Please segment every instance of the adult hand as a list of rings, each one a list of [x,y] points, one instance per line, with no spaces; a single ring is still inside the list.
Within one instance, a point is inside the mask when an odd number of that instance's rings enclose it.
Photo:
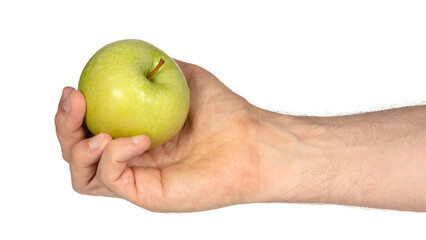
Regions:
[[[68,87],[64,89],[55,120],[58,137],[64,158],[70,165],[73,186],[76,191],[85,194],[121,197],[151,211],[199,211],[242,203],[267,202],[295,202],[326,203],[418,211],[426,211],[425,177],[426,135],[426,106],[416,106],[355,115],[336,117],[299,117],[277,114],[257,108],[227,88],[212,74],[198,66],[178,61],[191,89],[191,103],[188,118],[181,131],[168,143],[148,151],[150,142],[147,136],[113,139],[107,133],[87,138],[88,133],[83,126],[85,110],[85,100],[80,92]]]
[[[63,157],[70,165],[73,186],[76,191],[83,194],[120,197],[144,208],[154,211],[195,211],[211,209],[235,204],[259,201],[266,187],[260,186],[266,184],[261,177],[262,166],[257,145],[258,124],[262,111],[255,107],[223,85],[215,76],[202,68],[195,65],[177,61],[187,80],[191,93],[190,111],[186,122],[182,129],[171,141],[157,148],[147,151],[150,143],[148,137],[143,135],[134,137],[115,139],[104,133],[88,138],[83,123],[85,111],[85,101],[82,93],[69,87],[64,89],[55,119],[57,134],[63,153]]]

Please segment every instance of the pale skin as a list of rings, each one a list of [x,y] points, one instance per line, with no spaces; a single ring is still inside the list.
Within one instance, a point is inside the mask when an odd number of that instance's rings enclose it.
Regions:
[[[114,139],[104,133],[91,137],[83,125],[86,104],[82,93],[70,87],[64,88],[55,119],[56,129],[64,159],[69,162],[73,187],[78,193],[122,198],[148,210],[162,212],[186,212],[208,210],[236,204],[273,202],[316,203],[336,204],[413,211],[426,211],[426,106],[416,106],[356,115],[336,117],[301,117],[279,114],[258,108],[230,90],[211,73],[195,65],[177,61],[185,76],[191,91],[191,102],[189,115],[183,128],[170,142],[151,150],[147,150],[150,144],[149,137],[143,135],[134,137]]]

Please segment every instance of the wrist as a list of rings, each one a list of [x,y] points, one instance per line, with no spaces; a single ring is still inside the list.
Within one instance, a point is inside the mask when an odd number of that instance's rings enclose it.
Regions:
[[[328,163],[326,143],[319,136],[322,131],[321,126],[317,125],[310,121],[310,118],[303,118],[279,114],[272,112],[263,110],[259,110],[258,132],[256,140],[260,158],[260,187],[262,190],[259,198],[259,202],[323,202],[326,196],[329,181],[333,174],[333,166]]]

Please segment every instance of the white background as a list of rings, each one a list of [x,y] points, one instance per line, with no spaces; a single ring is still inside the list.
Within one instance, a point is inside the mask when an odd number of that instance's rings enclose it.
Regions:
[[[286,238],[333,239],[426,239],[426,214],[324,205],[286,204],[257,204],[234,206],[206,212],[186,214],[162,214],[149,212],[122,200],[80,195],[72,191],[67,163],[62,160],[55,134],[53,121],[62,88],[67,85],[76,87],[83,67],[94,52],[107,43],[124,38],[137,38],[151,42],[175,58],[198,64],[211,71],[233,90],[254,104],[271,110],[306,115],[335,115],[417,104],[425,102],[426,58],[426,5],[424,1],[378,1],[374,0],[342,1],[171,1],[167,0],[133,1],[16,1],[0,2],[0,109],[1,113],[0,198],[0,239],[282,239]]]

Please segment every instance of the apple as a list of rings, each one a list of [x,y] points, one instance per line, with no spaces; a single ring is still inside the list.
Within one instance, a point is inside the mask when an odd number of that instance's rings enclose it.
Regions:
[[[173,59],[153,45],[141,40],[130,39],[117,41],[109,44],[97,51],[84,68],[79,81],[78,88],[84,95],[86,102],[86,107],[85,123],[87,127],[93,134],[106,133],[115,138],[134,136],[144,134],[148,135],[151,141],[150,149],[154,148],[165,143],[175,136],[181,129],[188,114],[190,102],[190,91],[183,73]]]

